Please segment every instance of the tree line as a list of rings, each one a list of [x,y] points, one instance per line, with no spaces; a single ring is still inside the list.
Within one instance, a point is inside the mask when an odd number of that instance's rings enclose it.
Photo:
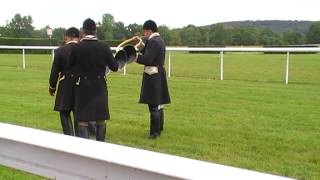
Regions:
[[[311,44],[320,44],[320,22],[314,22],[309,27],[306,33],[301,33],[294,29],[290,29],[287,31],[281,33],[277,33],[268,28],[249,26],[227,28],[221,23],[198,27],[193,25],[189,25],[185,27],[171,29],[165,25],[160,25],[158,28],[160,33],[164,38],[168,46],[248,46],[271,46],[288,45]],[[97,35],[99,39],[109,41],[115,40],[120,41],[127,39],[135,35],[141,35],[142,31],[142,25],[136,23],[125,26],[123,22],[116,22],[111,14],[104,14],[102,17],[102,22],[97,22]],[[40,29],[36,29],[32,24],[33,20],[31,16],[21,16],[21,14],[17,14],[4,26],[0,27],[0,37],[29,38],[48,38],[47,31],[50,26],[46,26]],[[67,30],[63,27],[53,29],[52,38],[62,41],[64,31]]]

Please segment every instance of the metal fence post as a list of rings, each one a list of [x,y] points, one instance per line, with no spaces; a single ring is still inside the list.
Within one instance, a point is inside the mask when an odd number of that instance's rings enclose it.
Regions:
[[[123,75],[126,75],[126,65],[125,63],[123,70]]]
[[[22,64],[24,70],[26,68],[25,55],[25,49],[22,49],[22,57],[23,55],[22,60]]]
[[[289,72],[289,57],[290,53],[288,50],[286,57],[286,67],[285,80],[285,84],[288,84]]]
[[[54,54],[54,49],[52,49],[52,60],[54,60],[55,52]]]
[[[223,65],[224,67],[223,60],[223,51],[220,51],[220,80],[223,80],[224,78],[224,73],[223,72],[224,68]]]

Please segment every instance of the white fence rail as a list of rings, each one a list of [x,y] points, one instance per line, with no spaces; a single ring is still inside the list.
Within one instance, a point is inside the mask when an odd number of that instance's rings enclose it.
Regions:
[[[231,167],[170,155],[117,145],[90,140],[29,128],[2,123],[0,123],[0,165],[11,167],[52,179],[65,180],[106,180],[111,179],[122,180],[163,180],[186,179],[199,179],[203,180],[222,179],[271,180],[285,180],[290,178],[281,177],[258,172]]]
[[[285,76],[284,80],[285,84],[288,84],[289,80],[289,68],[290,52],[320,52],[320,47],[310,47],[278,48],[263,48],[243,47],[239,47],[227,48],[229,47],[221,48],[199,48],[177,47],[167,47],[165,51],[169,52],[168,61],[168,78],[169,76],[170,78],[172,69],[171,65],[172,57],[171,52],[182,51],[196,51],[200,52],[203,51],[220,52],[220,80],[223,80],[224,76],[223,56],[224,52],[282,52],[286,53],[286,59]],[[6,46],[0,45],[0,49],[21,49],[22,51],[22,66],[24,70],[26,67],[25,50],[31,49],[36,50],[51,50],[52,52],[52,58],[54,58],[54,49],[58,48],[57,47],[49,46]],[[126,73],[126,67],[125,65],[123,72],[124,76]],[[113,47],[110,49],[114,50],[117,48]]]

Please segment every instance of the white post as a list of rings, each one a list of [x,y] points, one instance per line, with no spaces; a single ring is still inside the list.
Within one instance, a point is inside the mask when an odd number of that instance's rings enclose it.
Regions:
[[[224,67],[223,62],[223,51],[220,51],[220,80],[223,80],[224,76],[223,78],[223,68],[224,70],[223,65]]]
[[[25,49],[22,49],[22,57],[23,55],[22,60],[23,69],[27,68],[26,67],[25,58]]]
[[[54,54],[55,56],[54,50],[53,48],[52,51],[52,62],[54,59]]]
[[[171,77],[171,51],[169,51],[168,64],[168,77]]]
[[[286,67],[285,80],[285,84],[288,84],[289,68],[289,56],[290,54],[288,50],[286,58]]]
[[[126,65],[125,63],[123,70],[123,75],[126,75]]]

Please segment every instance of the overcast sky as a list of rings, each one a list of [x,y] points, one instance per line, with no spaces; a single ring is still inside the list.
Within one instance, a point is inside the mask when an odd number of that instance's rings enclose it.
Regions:
[[[303,20],[320,21],[320,0],[218,0],[199,0],[187,1],[173,0],[169,1],[165,0],[159,1],[137,0],[57,0],[5,0],[1,2],[0,11],[0,26],[6,25],[6,20],[10,22],[15,13],[19,13],[23,16],[31,15],[33,19],[33,24],[37,29],[42,28],[48,25],[53,28],[62,27],[68,28],[72,26],[81,27],[83,20],[89,17],[97,21],[101,21],[103,14],[108,13],[114,16],[116,22],[121,21],[126,25],[134,23],[142,24],[146,19],[152,19],[156,21],[158,25],[166,25],[170,28],[174,28],[183,27],[192,24],[198,26],[203,25],[207,25],[219,22],[245,20]]]

